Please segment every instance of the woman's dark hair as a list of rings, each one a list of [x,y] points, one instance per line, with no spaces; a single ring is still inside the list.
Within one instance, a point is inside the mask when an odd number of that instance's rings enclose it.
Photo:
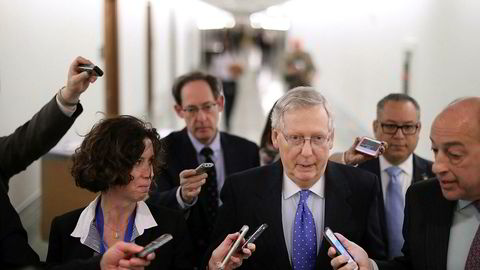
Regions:
[[[160,137],[156,130],[150,124],[143,121],[132,116],[123,115],[117,117],[104,119],[100,120],[85,137],[80,147],[77,148],[73,156],[73,165],[71,173],[75,180],[76,185],[93,192],[105,191],[114,186],[118,186],[127,185],[132,179],[130,173],[135,164],[142,154],[145,148],[144,139],[149,139],[152,143],[154,154],[152,163],[153,169],[153,175],[157,175],[163,163],[162,150],[160,142]]]
[[[260,143],[260,148],[266,147],[268,144],[273,145],[271,137],[272,131],[271,132],[272,126],[272,122],[271,118],[273,110],[274,105],[275,107],[276,101],[268,113],[268,114],[266,122],[261,136]]]

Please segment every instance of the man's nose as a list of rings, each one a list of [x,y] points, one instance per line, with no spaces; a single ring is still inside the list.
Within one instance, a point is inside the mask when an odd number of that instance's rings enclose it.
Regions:
[[[399,127],[393,135],[393,137],[398,138],[403,138],[405,137],[405,133],[404,135],[402,128]]]
[[[436,174],[441,174],[446,172],[447,170],[448,172],[448,157],[440,151],[439,150],[435,156],[435,159],[433,164],[432,167],[432,172]]]
[[[301,154],[306,156],[311,155],[312,155],[313,151],[311,143],[311,139],[309,138],[305,138],[303,143],[302,148]]]

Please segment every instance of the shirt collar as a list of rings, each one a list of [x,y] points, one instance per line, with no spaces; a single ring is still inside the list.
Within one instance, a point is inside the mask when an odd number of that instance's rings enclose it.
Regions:
[[[396,166],[400,168],[402,171],[404,173],[411,177],[413,174],[413,155],[411,154],[404,162]],[[386,169],[396,165],[393,165],[389,162],[382,156],[379,157],[380,167],[381,171],[385,171]]]
[[[462,200],[458,200],[457,206],[457,210],[460,211],[470,206],[471,204],[473,208],[474,207],[476,206],[472,205],[474,202],[475,201]]]
[[[302,190],[299,186],[284,173],[283,178],[283,199],[287,199],[294,195],[300,191]],[[315,182],[315,184],[311,187],[309,189],[311,192],[322,198],[324,198],[325,175],[322,175],[319,180]]]
[[[78,220],[75,228],[71,234],[72,237],[80,238],[80,242],[84,243],[88,236],[91,224],[95,221],[95,214],[96,206],[99,201],[101,195],[98,195],[82,212]],[[154,219],[148,207],[144,201],[138,201],[137,204],[136,216],[135,217],[134,226],[138,233],[138,235],[142,235],[146,229],[158,226]]]
[[[207,145],[203,144],[199,141],[188,131],[187,132],[187,133],[198,155],[202,149],[207,146],[211,148],[214,154],[219,152],[221,149],[220,139],[219,132],[216,133],[215,137],[210,145]]]

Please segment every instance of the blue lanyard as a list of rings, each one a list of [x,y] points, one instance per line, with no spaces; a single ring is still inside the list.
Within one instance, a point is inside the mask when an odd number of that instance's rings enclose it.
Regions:
[[[103,233],[104,235],[104,222],[103,213],[102,209],[100,205],[101,203],[101,199],[99,199],[99,200],[96,207],[96,212],[95,216],[96,222],[96,226],[99,233],[100,239],[100,254],[103,254],[108,248],[104,240]],[[135,208],[132,214],[129,218],[128,224],[125,232],[124,239],[125,242],[130,242],[133,232],[134,219],[136,215],[136,208]]]

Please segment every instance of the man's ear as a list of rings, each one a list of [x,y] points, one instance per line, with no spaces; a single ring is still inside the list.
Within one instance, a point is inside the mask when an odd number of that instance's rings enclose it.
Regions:
[[[218,107],[218,111],[220,112],[223,112],[225,103],[225,99],[223,95],[220,95],[218,98],[217,96],[216,103]]]
[[[380,124],[378,120],[374,120],[372,124],[373,131],[375,135],[377,134],[377,130],[380,128]]]
[[[330,150],[334,147],[333,146],[335,131],[333,128],[330,135],[330,138],[328,142],[328,146]]]
[[[180,105],[176,104],[174,105],[174,109],[176,113],[180,118],[184,118],[184,113],[183,109]]]
[[[417,133],[419,133],[421,129],[422,126],[420,120],[418,123]]]
[[[271,136],[272,144],[275,149],[279,149],[278,142],[278,137],[279,133],[276,129],[272,128]]]

